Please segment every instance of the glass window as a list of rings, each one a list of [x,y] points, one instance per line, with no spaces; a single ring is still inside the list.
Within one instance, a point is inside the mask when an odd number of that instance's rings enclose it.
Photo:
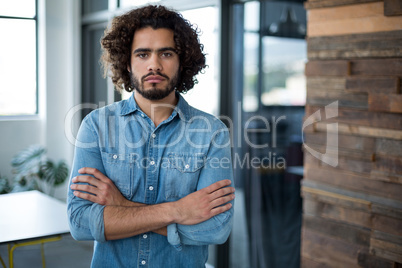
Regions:
[[[148,4],[160,2],[160,0],[120,0],[120,7],[124,8],[127,7],[138,6]]]
[[[193,9],[182,12],[183,17],[198,27],[200,31],[199,36],[200,41],[204,46],[204,53],[206,53],[206,64],[209,66],[200,74],[197,77],[199,83],[195,84],[194,88],[182,96],[193,106],[208,113],[216,115],[218,114],[219,101],[218,78],[219,67],[218,64],[218,7],[205,7],[203,8]]]
[[[303,39],[298,39],[290,38],[265,36],[262,40],[263,48],[263,64],[262,69],[263,81],[261,99],[261,103],[264,105],[305,105],[306,97],[306,84],[304,72],[304,68],[306,60],[306,41]]]
[[[36,16],[36,1],[34,0],[14,0],[10,1],[2,0],[4,1],[0,1],[0,16],[18,17],[33,18]]]
[[[0,115],[26,115],[35,114],[37,110],[37,55],[36,18],[35,11],[36,1],[2,1],[0,5],[1,14],[7,14],[7,17],[0,15],[0,32],[2,36],[2,42],[0,42]],[[18,17],[22,15],[27,17]],[[18,8],[15,7],[18,3]]]
[[[103,11],[108,10],[109,1],[107,0],[83,0],[82,3],[82,10],[83,14],[87,14],[95,12]]]
[[[258,110],[258,82],[259,66],[258,57],[259,41],[259,37],[258,33],[250,33],[244,32],[244,63],[243,96],[243,110],[247,112],[252,112]]]
[[[283,1],[279,2],[263,2],[261,9],[264,15],[261,22],[262,36],[262,58],[261,74],[262,78],[261,89],[261,103],[264,105],[272,105],[301,106],[305,105],[306,97],[306,85],[304,73],[304,66],[307,59],[307,51],[305,38],[306,30],[306,12],[302,4],[289,1]]]
[[[258,102],[258,86],[259,64],[258,56],[259,54],[259,28],[260,30],[259,21],[259,16],[260,2],[248,2],[244,4],[244,50],[243,48],[244,56],[243,93],[243,110],[247,112],[252,112],[257,110],[259,105]]]

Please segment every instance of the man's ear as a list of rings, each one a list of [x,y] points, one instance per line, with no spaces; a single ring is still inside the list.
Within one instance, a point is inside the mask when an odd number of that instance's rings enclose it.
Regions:
[[[128,64],[127,66],[127,70],[130,74],[131,72],[131,68]]]

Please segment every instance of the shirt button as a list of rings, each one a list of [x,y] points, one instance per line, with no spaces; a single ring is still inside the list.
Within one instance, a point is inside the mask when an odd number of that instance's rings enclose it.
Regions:
[[[156,163],[153,161],[151,161],[150,164],[153,165]]]
[[[117,159],[118,157],[115,153],[113,156],[113,159]]]
[[[140,115],[144,118],[146,116],[143,114]]]
[[[144,234],[143,237],[145,239],[147,239],[147,234]]]
[[[149,186],[149,190],[151,191],[155,188],[153,186]]]
[[[186,170],[187,169],[190,167],[187,163],[185,166]]]
[[[151,135],[153,139],[154,138],[156,137],[156,134],[153,134]]]
[[[142,265],[145,265],[146,263],[145,259],[144,261],[143,259],[141,262]]]

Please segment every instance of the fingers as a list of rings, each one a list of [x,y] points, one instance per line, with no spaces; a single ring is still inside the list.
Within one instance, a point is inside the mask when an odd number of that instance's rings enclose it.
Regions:
[[[81,198],[82,199],[88,200],[95,203],[97,202],[97,200],[96,196],[95,196],[91,194],[81,192],[77,191],[74,191],[73,194],[77,197]]]
[[[87,174],[92,175],[96,178],[104,182],[108,182],[109,180],[109,178],[105,176],[105,175],[95,168],[85,167],[82,168],[77,171],[81,174]]]
[[[72,180],[73,183],[87,183],[94,186],[98,187],[100,183],[100,181],[96,178],[89,176],[76,176],[78,177],[74,177]]]
[[[211,213],[212,217],[227,211],[233,206],[231,205],[233,204],[229,203],[223,206],[219,206],[211,210]]]
[[[231,201],[235,198],[235,195],[233,194],[229,194],[216,199],[211,202],[211,204],[212,210],[213,210],[218,207]]]
[[[99,191],[98,192],[98,188],[91,185],[83,184],[71,184],[70,187],[72,190],[77,191],[82,191],[97,195]]]
[[[209,193],[215,192],[217,190],[224,187],[231,185],[231,180],[226,179],[214,183],[203,189]]]
[[[235,188],[233,187],[223,187],[225,188],[221,188],[215,191],[210,194],[212,199],[214,199],[227,195],[231,194],[235,192]]]

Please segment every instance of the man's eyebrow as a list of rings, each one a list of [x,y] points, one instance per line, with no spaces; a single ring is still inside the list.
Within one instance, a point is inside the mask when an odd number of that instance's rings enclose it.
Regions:
[[[177,53],[177,50],[175,48],[171,47],[164,47],[162,48],[161,48],[157,50],[158,52],[171,51]]]
[[[175,48],[171,47],[163,47],[158,49],[155,51],[160,52],[171,51],[177,53],[177,50]],[[154,50],[147,48],[139,48],[135,50],[134,49],[133,54],[144,52],[153,52]]]

